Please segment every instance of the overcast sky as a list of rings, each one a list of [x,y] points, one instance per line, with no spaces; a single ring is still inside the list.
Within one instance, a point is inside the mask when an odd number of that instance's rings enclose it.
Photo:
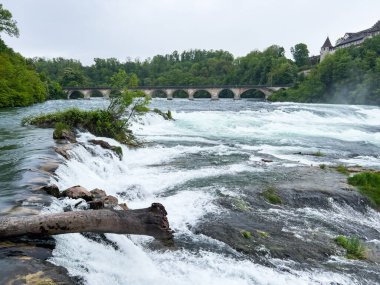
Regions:
[[[338,37],[343,36],[345,32],[354,32],[371,27],[380,19],[380,0],[221,0],[0,0],[4,7],[12,12],[20,30],[20,38],[12,38],[2,35],[7,44],[25,56],[30,57],[41,56],[50,58],[59,56],[81,60],[86,65],[91,64],[96,57],[105,58],[114,57],[124,62],[127,57],[144,59],[156,55],[191,49],[225,49],[236,56],[242,56],[255,49],[261,50],[275,43],[284,47],[291,58],[290,47],[302,42],[307,44],[311,54],[319,54],[320,48],[328,35],[334,45]]]

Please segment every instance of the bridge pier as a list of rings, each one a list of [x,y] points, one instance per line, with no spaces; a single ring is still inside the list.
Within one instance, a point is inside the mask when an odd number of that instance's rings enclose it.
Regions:
[[[104,90],[99,90],[99,91],[103,96],[103,97],[108,99],[110,97],[111,89],[102,89]]]
[[[175,90],[171,89],[166,89],[165,92],[167,95],[167,100],[173,100],[173,94]]]

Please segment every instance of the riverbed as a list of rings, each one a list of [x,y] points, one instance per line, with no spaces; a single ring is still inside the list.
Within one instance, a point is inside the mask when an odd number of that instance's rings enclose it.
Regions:
[[[378,284],[380,279],[379,259],[380,243],[380,214],[368,206],[368,201],[346,183],[346,176],[332,168],[337,165],[358,166],[380,170],[380,107],[370,106],[279,103],[274,104],[252,100],[176,100],[153,99],[151,106],[172,112],[175,121],[167,121],[155,114],[149,114],[133,123],[132,130],[146,146],[132,150],[122,145],[124,154],[122,161],[98,146],[76,146],[71,152],[72,159],[67,161],[53,153],[52,130],[20,126],[22,117],[32,114],[44,113],[75,106],[89,109],[105,107],[109,102],[100,98],[90,100],[50,101],[30,107],[0,111],[0,199],[1,215],[20,215],[62,211],[75,201],[52,199],[34,189],[47,182],[57,184],[61,190],[78,184],[89,189],[102,188],[132,208],[148,207],[152,202],[159,202],[166,206],[171,227],[175,232],[174,245],[168,246],[147,237],[108,234],[101,240],[78,234],[68,234],[55,237],[56,245],[49,262],[63,267],[84,284],[183,284]],[[347,260],[342,249],[333,242],[336,235],[358,236],[371,250],[371,259],[363,261]],[[268,189],[274,189],[282,199],[282,204],[274,205],[267,202],[262,193]],[[41,166],[53,159],[60,163],[53,176],[41,171]],[[78,140],[86,144],[94,136],[82,132]],[[120,145],[113,140],[105,139],[113,145]]]

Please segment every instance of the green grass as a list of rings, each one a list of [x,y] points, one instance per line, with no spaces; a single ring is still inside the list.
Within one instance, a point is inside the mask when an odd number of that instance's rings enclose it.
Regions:
[[[313,156],[320,157],[324,157],[325,155],[325,154],[318,150],[318,151],[312,154]]]
[[[380,173],[363,172],[348,178],[348,183],[354,186],[358,186],[359,192],[369,198],[369,199],[373,204],[376,208],[380,209]]]
[[[273,187],[269,187],[264,191],[263,190],[262,194],[267,201],[272,204],[282,204],[283,202],[281,198],[277,193],[275,188]]]
[[[338,165],[336,168],[337,171],[345,175],[349,175],[350,173],[347,167],[341,164],[342,165]]]
[[[346,257],[349,259],[365,259],[366,257],[366,249],[365,247],[360,241],[357,237],[348,237],[340,235],[335,238],[335,242],[339,245],[346,249]]]
[[[319,165],[320,169],[325,170],[326,169],[326,165],[325,164],[321,164]]]
[[[264,238],[268,238],[269,237],[269,233],[265,232],[266,231],[256,230],[257,233],[260,237]]]
[[[58,139],[62,137],[62,132],[66,130],[67,131],[71,131],[72,128],[68,125],[65,123],[61,122],[57,122],[55,125],[55,129],[53,133],[53,138]]]
[[[244,238],[249,239],[252,237],[252,233],[248,231],[244,230],[243,231],[242,229],[241,234]]]

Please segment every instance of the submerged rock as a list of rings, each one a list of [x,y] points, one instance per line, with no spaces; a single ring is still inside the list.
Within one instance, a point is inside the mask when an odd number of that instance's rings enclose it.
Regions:
[[[71,144],[67,144],[62,146],[56,147],[54,147],[55,152],[59,154],[65,158],[65,159],[69,160],[71,157],[69,153],[67,152],[73,148],[73,145]]]
[[[98,145],[104,149],[107,149],[112,151],[120,158],[118,159],[122,159],[123,154],[122,149],[120,146],[113,146],[108,143],[108,142],[101,140],[100,140],[93,139],[88,141],[93,144]]]

